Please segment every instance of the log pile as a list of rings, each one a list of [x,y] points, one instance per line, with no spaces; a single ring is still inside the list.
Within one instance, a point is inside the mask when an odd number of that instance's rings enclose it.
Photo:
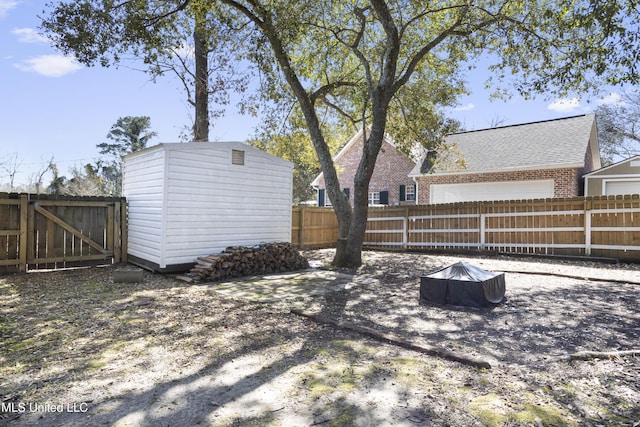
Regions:
[[[197,258],[196,264],[189,272],[176,277],[177,279],[190,283],[219,281],[237,277],[292,271],[309,268],[308,261],[295,249],[291,243],[265,243],[251,247],[236,246],[228,247],[221,253]]]

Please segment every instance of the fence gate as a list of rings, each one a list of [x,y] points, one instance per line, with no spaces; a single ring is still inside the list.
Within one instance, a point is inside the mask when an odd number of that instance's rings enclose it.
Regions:
[[[76,197],[60,199],[40,195],[6,194],[0,196],[0,272],[23,271],[38,269],[46,269],[88,265],[99,263],[117,263],[126,261],[126,200],[121,198],[88,198]]]

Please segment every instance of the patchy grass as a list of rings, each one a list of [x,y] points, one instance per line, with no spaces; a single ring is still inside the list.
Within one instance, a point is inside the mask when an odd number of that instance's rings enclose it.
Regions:
[[[563,410],[556,406],[548,405],[540,405],[528,403],[528,404],[523,405],[523,409],[510,413],[508,417],[511,421],[527,425],[558,426],[576,426],[579,424],[576,421],[571,419],[567,411]]]
[[[557,357],[585,347],[592,349],[627,348],[639,339],[640,316],[636,302],[637,289],[619,283],[614,287],[577,280],[522,275],[509,277],[509,301],[489,311],[420,306],[414,295],[417,279],[406,273],[416,266],[441,267],[436,258],[411,253],[366,257],[367,265],[355,273],[371,278],[350,290],[277,302],[257,303],[219,294],[214,286],[190,286],[168,277],[146,273],[143,283],[122,284],[111,281],[112,268],[98,268],[0,277],[0,395],[3,403],[43,402],[88,404],[87,413],[0,413],[0,421],[44,425],[153,425],[272,426],[303,425],[349,426],[388,425],[571,426],[628,426],[640,419],[640,361],[634,355],[615,359],[567,362]],[[293,306],[399,336],[407,340],[445,347],[452,351],[494,357],[492,370],[477,369],[389,345],[289,314]]]

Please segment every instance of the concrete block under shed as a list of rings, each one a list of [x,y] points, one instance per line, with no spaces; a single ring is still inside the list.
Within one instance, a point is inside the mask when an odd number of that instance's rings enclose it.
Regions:
[[[143,278],[143,271],[141,268],[133,267],[122,267],[118,268],[114,271],[113,278],[114,282],[127,283],[137,283],[142,282]]]

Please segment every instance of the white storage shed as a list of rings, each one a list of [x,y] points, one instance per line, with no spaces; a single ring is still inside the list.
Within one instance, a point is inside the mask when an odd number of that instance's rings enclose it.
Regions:
[[[240,142],[199,142],[195,143],[164,143],[125,156],[123,168],[123,193],[128,203],[128,257],[130,262],[159,272],[174,272],[187,270],[193,265],[197,257],[218,253],[228,246],[248,246],[264,242],[287,241],[291,240],[292,163]]]

